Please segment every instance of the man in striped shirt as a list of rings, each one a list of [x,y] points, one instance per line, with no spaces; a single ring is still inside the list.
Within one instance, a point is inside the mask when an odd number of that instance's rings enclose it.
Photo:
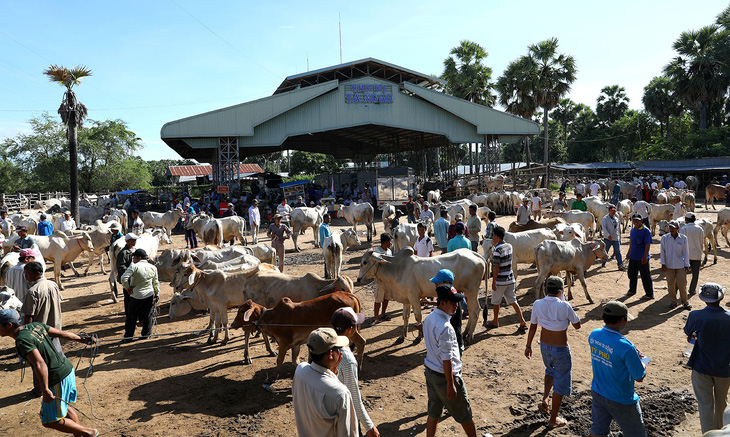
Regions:
[[[488,329],[500,327],[498,320],[500,305],[503,298],[509,304],[514,308],[520,320],[519,333],[525,333],[527,329],[527,324],[524,318],[520,307],[516,300],[515,281],[512,269],[512,248],[511,244],[504,242],[505,230],[500,226],[494,227],[493,236],[494,253],[493,256],[492,297],[491,302],[493,306],[493,320],[490,322],[486,322],[488,314],[487,307],[484,308],[484,318],[485,322],[484,326]]]

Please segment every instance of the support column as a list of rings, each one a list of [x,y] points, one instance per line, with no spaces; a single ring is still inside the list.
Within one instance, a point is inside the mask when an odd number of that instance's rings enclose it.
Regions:
[[[219,137],[218,160],[218,165],[217,172],[219,185],[227,185],[232,192],[232,186],[239,183],[240,168],[239,153],[236,137]]]

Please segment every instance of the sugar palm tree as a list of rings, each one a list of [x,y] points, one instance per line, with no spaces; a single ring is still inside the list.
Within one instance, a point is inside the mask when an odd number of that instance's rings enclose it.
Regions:
[[[455,96],[476,103],[492,107],[496,100],[496,96],[492,93],[493,85],[491,81],[492,69],[483,63],[488,54],[480,45],[474,42],[464,40],[450,51],[450,56],[444,60],[444,72],[441,77],[446,81],[446,91]]]
[[[648,112],[660,122],[661,135],[664,136],[664,125],[667,129],[665,137],[670,138],[669,123],[670,116],[677,116],[681,114],[682,108],[681,103],[673,96],[673,85],[669,78],[665,76],[653,77],[649,84],[644,89],[644,93],[642,101],[647,112]]]
[[[707,111],[727,91],[730,80],[725,52],[730,38],[730,31],[721,29],[718,25],[710,25],[697,30],[683,32],[678,39],[674,42],[673,47],[678,54],[664,69],[665,74],[672,80],[677,98],[688,107],[695,108],[699,113],[699,128],[704,130],[707,126]]]
[[[78,202],[79,198],[78,187],[78,137],[78,129],[83,128],[83,122],[87,116],[87,108],[78,99],[72,88],[76,85],[80,85],[83,78],[92,75],[91,70],[85,66],[79,65],[71,69],[53,64],[43,72],[53,82],[58,83],[66,88],[63,99],[58,111],[63,123],[67,126],[67,136],[69,148],[71,209],[73,217],[78,221],[79,217]]]
[[[504,72],[497,80],[495,87],[498,93],[498,101],[508,112],[527,119],[532,119],[537,107],[534,91],[527,80],[526,74],[527,70],[524,66],[524,59],[521,58],[510,63]],[[525,157],[528,168],[530,164],[530,156],[529,141],[525,138]]]
[[[625,92],[625,88],[618,85],[611,85],[603,88],[597,99],[597,103],[596,110],[598,117],[609,125],[614,123],[625,114],[628,109],[628,102],[630,101]]]

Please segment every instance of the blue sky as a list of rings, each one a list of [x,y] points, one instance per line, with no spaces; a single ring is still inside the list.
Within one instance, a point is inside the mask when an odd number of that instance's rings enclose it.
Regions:
[[[28,130],[27,119],[46,111],[54,115],[64,91],[41,74],[50,63],[71,66],[84,63],[94,72],[76,92],[89,109],[89,119],[123,119],[144,142],[143,159],[177,158],[158,137],[161,126],[168,121],[271,95],[286,76],[307,71],[324,67],[339,64],[338,13],[342,21],[342,58],[344,62],[373,57],[424,73],[440,74],[449,50],[465,38],[479,43],[490,53],[486,61],[496,80],[509,62],[526,53],[527,46],[551,37],[559,38],[561,52],[575,56],[579,72],[570,95],[573,100],[593,106],[602,86],[618,84],[626,88],[631,108],[640,108],[643,88],[674,55],[671,45],[681,32],[712,23],[729,1],[706,0],[690,4],[674,0],[616,1],[609,4],[583,1],[524,1],[500,2],[488,0],[453,2],[434,1],[402,2],[371,1],[329,5],[322,2],[276,2],[167,0],[111,2],[101,1],[0,1],[0,130],[0,141]]]

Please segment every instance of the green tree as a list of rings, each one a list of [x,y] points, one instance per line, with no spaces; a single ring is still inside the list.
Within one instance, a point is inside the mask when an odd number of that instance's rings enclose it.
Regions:
[[[291,169],[290,176],[301,174],[319,174],[336,173],[341,172],[344,168],[344,160],[336,160],[333,156],[324,154],[299,151],[294,151],[291,157]]]
[[[493,85],[491,81],[492,69],[483,63],[489,54],[476,42],[462,40],[458,46],[451,49],[449,57],[444,60],[444,70],[442,77],[446,82],[446,92],[457,97],[476,103],[492,107],[496,100],[496,96],[492,93]]]
[[[682,105],[674,96],[672,82],[665,76],[653,77],[649,84],[644,89],[644,94],[642,98],[642,102],[647,112],[648,112],[659,121],[660,127],[661,135],[665,136],[664,129],[666,125],[666,137],[670,138],[669,121],[670,116],[679,116],[682,110]]]
[[[152,178],[151,183],[154,186],[161,186],[168,185],[167,173],[170,166],[183,165],[197,165],[194,161],[188,159],[178,160],[163,159],[163,160],[146,161],[147,169]]]
[[[628,109],[628,104],[630,100],[626,95],[625,88],[618,85],[611,85],[603,88],[597,99],[596,112],[600,120],[609,125],[611,125],[623,116]]]
[[[82,128],[84,120],[87,116],[87,108],[78,99],[72,88],[76,85],[80,85],[83,78],[92,75],[91,70],[84,66],[76,66],[71,69],[53,64],[43,72],[51,81],[59,84],[67,88],[58,112],[63,122],[67,127],[67,134],[69,154],[71,211],[74,217],[79,217],[78,208],[79,195],[78,190],[78,158],[77,154],[78,140],[78,129]]]
[[[699,129],[707,128],[708,111],[713,104],[726,93],[730,79],[727,73],[727,45],[730,38],[730,31],[721,29],[719,25],[710,25],[697,30],[683,32],[678,39],[674,42],[673,47],[678,54],[664,69],[665,74],[671,79],[674,84],[675,94],[685,105],[698,111],[699,115]]]
[[[108,168],[127,158],[141,148],[141,139],[137,137],[135,133],[129,130],[125,122],[121,120],[108,120],[101,122],[91,120],[92,126],[82,129],[79,133],[79,155],[80,159],[79,172],[81,179],[81,187],[83,191],[90,192],[98,191],[109,186],[106,177]]]
[[[716,24],[722,26],[726,29],[730,30],[730,6],[729,6],[722,11],[718,16],[716,22]]]
[[[527,79],[526,74],[528,70],[525,65],[527,63],[523,57],[517,60],[510,62],[504,72],[498,79],[495,86],[499,96],[499,102],[508,112],[527,119],[532,119],[537,108],[536,96],[534,91]],[[523,139],[525,158],[526,164],[529,166],[531,160],[530,153],[530,142],[527,138]],[[512,152],[504,157],[515,157],[514,151],[514,147],[511,147]]]
[[[567,149],[569,130],[570,132],[570,127],[574,121],[580,109],[578,105],[569,98],[563,98],[553,110],[553,117],[560,125],[563,132],[564,143]]]

